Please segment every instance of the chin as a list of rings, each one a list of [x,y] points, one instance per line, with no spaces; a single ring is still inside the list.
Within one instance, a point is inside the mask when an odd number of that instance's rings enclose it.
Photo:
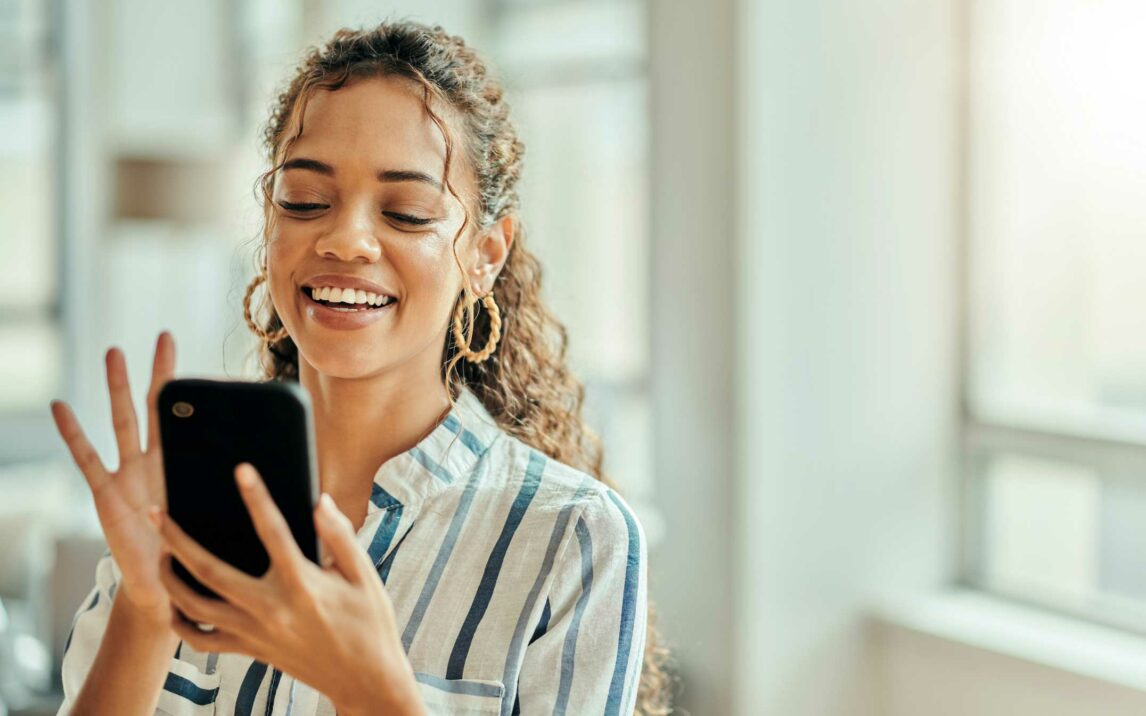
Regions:
[[[376,349],[360,348],[349,349],[328,344],[314,350],[305,350],[300,346],[300,355],[315,371],[326,376],[343,379],[356,379],[376,374],[385,370],[389,363],[386,356]]]

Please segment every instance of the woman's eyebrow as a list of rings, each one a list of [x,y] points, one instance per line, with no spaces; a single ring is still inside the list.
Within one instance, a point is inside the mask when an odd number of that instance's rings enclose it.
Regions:
[[[384,170],[376,174],[380,182],[391,182],[414,181],[423,182],[432,186],[439,192],[443,191],[442,185],[438,180],[423,172],[412,170]]]
[[[438,180],[426,173],[414,170],[382,170],[377,173],[378,180],[382,182],[395,182],[416,181],[426,183],[433,187],[439,192],[443,191],[443,186]],[[313,171],[326,176],[334,176],[335,172],[334,168],[330,165],[320,161],[308,158],[298,157],[286,161],[282,167],[283,171],[296,169]]]
[[[295,158],[285,162],[282,167],[283,171],[295,169],[309,170],[321,174],[328,176],[333,176],[335,172],[333,167],[317,160],[305,158]]]

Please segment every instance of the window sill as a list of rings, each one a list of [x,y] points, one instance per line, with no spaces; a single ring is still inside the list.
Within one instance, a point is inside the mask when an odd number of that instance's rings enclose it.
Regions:
[[[875,609],[873,617],[882,624],[977,648],[1096,680],[1146,692],[1146,637],[1042,610],[969,589],[961,589],[886,603]]]

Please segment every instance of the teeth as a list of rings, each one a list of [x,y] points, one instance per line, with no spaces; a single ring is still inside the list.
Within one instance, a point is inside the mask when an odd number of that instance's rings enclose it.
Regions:
[[[335,287],[322,287],[320,288],[312,288],[312,296],[317,300],[322,300],[334,303],[352,304],[365,304],[375,306],[380,306],[392,303],[394,299],[384,295],[376,294],[362,290],[346,289]]]

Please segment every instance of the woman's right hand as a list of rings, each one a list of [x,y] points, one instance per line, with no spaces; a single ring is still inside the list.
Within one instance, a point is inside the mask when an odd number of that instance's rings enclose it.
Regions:
[[[110,348],[105,356],[113,425],[120,459],[116,472],[108,471],[81,428],[71,408],[63,401],[52,401],[51,410],[58,430],[91,489],[99,519],[109,548],[124,577],[118,589],[144,617],[169,624],[173,612],[168,595],[159,578],[161,538],[148,521],[148,509],[155,504],[166,510],[166,498],[160,441],[157,402],[160,389],[174,375],[175,353],[173,337],[166,330],[158,336],[148,397],[147,446],[142,449],[136,414],[131,395],[123,352],[117,348]]]

